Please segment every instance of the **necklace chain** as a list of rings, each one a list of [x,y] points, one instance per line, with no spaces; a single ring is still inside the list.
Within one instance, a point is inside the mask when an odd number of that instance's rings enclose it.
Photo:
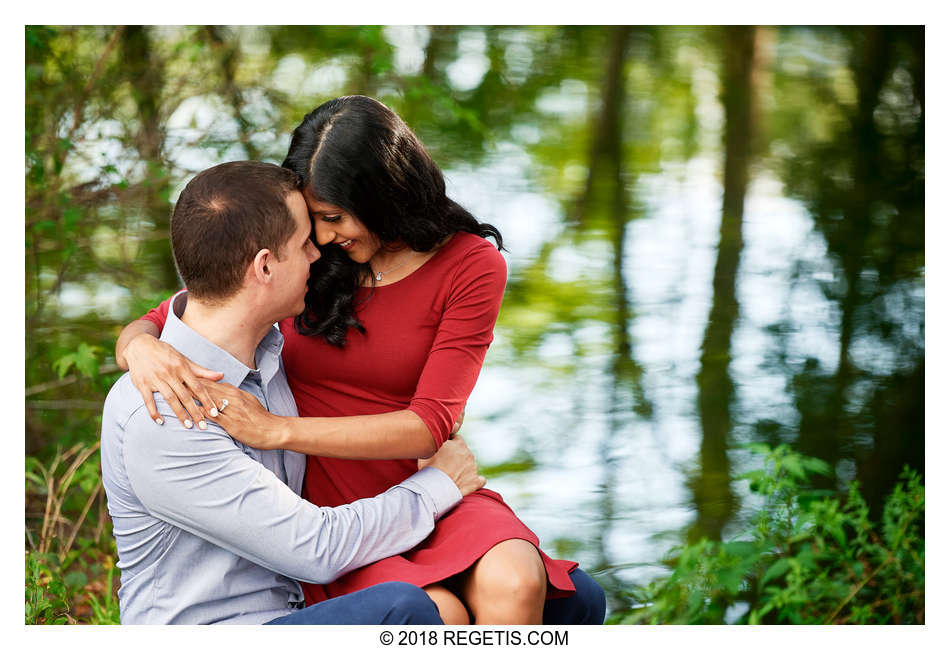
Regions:
[[[382,276],[396,270],[406,264],[414,252],[415,251],[411,250],[409,252],[400,263],[384,271],[373,271],[372,266],[370,267],[373,272],[376,281],[382,281]]]

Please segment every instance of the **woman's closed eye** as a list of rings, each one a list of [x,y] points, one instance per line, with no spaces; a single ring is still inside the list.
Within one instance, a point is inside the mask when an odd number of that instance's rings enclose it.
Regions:
[[[341,220],[342,215],[324,215],[321,220],[328,223],[335,223]]]

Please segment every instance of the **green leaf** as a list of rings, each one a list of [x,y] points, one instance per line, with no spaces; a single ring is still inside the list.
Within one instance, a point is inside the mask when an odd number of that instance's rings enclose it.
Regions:
[[[734,541],[730,542],[727,542],[722,545],[722,548],[727,554],[743,558],[753,555],[757,555],[759,551],[759,547],[755,542],[747,541]]]
[[[39,486],[44,487],[46,485],[42,478],[36,474],[32,472],[26,472],[25,477],[28,482],[32,482]]]
[[[828,476],[832,475],[832,466],[826,462],[820,459],[812,457],[803,457],[802,462],[805,469],[810,472]]]
[[[88,583],[88,579],[85,573],[78,571],[68,573],[64,578],[64,581],[67,586],[76,589],[81,589]]]
[[[783,464],[790,474],[796,478],[803,480],[807,478],[805,470],[799,456],[795,455],[790,455],[784,459]]]
[[[741,447],[746,449],[753,453],[761,455],[769,455],[772,453],[772,449],[769,445],[762,443],[753,443],[742,444]]]
[[[90,346],[83,342],[79,346],[76,352],[75,359],[76,368],[85,376],[90,378],[97,375],[99,366],[97,354],[102,350],[97,346]]]
[[[80,210],[74,206],[70,206],[63,210],[63,224],[68,233],[76,230],[82,215]]]
[[[53,367],[57,372],[60,379],[63,379],[75,362],[75,353],[71,353],[61,357],[53,362]]]
[[[764,585],[772,580],[785,574],[789,569],[791,565],[788,559],[783,557],[778,560],[768,568],[762,579],[761,584]]]
[[[730,595],[734,595],[738,593],[740,586],[744,577],[744,573],[739,567],[729,567],[724,569],[719,570],[716,574],[717,581],[723,588],[727,590]]]

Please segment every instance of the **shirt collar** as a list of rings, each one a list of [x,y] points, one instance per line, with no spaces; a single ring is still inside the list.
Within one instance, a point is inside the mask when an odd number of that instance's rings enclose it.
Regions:
[[[183,290],[173,296],[165,325],[159,339],[171,345],[192,361],[211,370],[219,371],[225,374],[221,380],[238,388],[252,370],[227,352],[199,334],[180,320],[187,302],[187,290]],[[255,358],[262,380],[266,384],[279,369],[279,357],[282,350],[284,340],[282,335],[276,327],[272,327],[258,345],[255,354]]]

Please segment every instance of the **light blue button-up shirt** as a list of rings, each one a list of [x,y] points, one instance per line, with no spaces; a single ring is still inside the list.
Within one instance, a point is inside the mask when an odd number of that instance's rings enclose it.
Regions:
[[[120,609],[122,623],[262,623],[289,613],[304,600],[298,580],[324,584],[347,572],[415,546],[431,532],[435,521],[462,498],[455,483],[440,470],[428,467],[379,496],[333,508],[316,506],[300,498],[306,458],[301,454],[282,450],[259,450],[236,441],[210,420],[206,430],[184,428],[158,393],[154,396],[165,426],[155,425],[127,373],[111,388],[103,410],[101,454],[103,477],[121,568]],[[249,368],[180,321],[187,294],[177,294],[160,338],[198,364],[224,372],[223,381],[252,393],[275,415],[298,415],[280,360],[284,337],[273,327],[256,349],[257,370]]]

